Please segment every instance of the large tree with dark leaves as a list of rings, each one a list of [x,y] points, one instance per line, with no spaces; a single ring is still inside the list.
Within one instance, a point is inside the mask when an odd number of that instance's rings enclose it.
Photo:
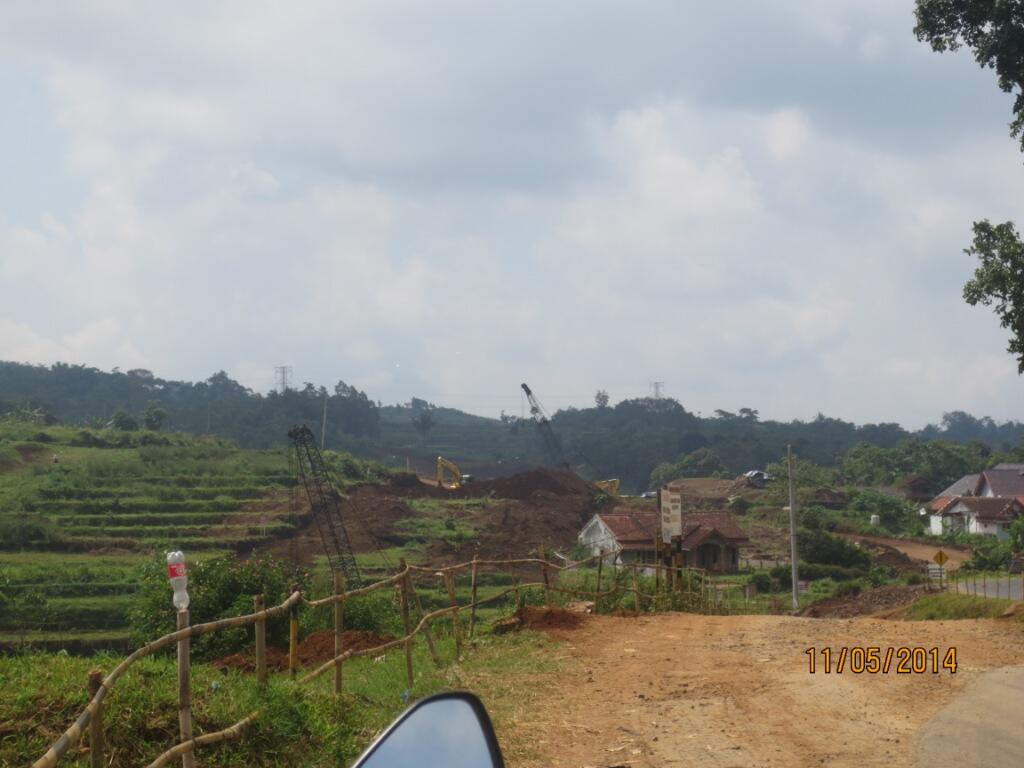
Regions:
[[[1024,2],[1020,0],[917,0],[915,35],[938,52],[954,51],[965,45],[971,49],[979,66],[995,69],[1000,89],[1008,93],[1016,93],[1009,133],[1019,140],[1024,151]],[[1016,356],[1019,372],[1024,374],[1024,247],[1012,222],[993,225],[987,220],[973,223],[974,241],[965,253],[978,257],[981,263],[974,276],[964,287],[964,298],[970,305],[993,305],[1003,327],[1012,332],[1007,351]]]

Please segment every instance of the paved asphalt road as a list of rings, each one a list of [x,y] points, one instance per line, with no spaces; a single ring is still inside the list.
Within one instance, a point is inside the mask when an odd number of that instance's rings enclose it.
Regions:
[[[979,596],[1017,600],[1024,600],[1024,577],[1019,574],[1006,577],[998,577],[976,578],[966,577],[961,580],[955,580],[950,583],[950,590],[963,594],[975,594]]]
[[[918,734],[915,751],[915,768],[938,768],[943,765],[958,768],[1018,768],[1024,765],[1024,733],[1021,728],[1021,713],[1024,709],[1024,669],[1017,667],[1005,667],[984,673],[927,723]]]

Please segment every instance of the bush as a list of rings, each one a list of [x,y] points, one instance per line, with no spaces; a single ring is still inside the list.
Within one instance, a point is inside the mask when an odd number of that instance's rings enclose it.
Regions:
[[[253,596],[263,594],[268,607],[282,603],[290,593],[290,584],[297,583],[301,589],[308,585],[309,574],[269,556],[245,561],[229,556],[189,564],[190,623],[196,624],[253,612]],[[143,566],[137,595],[128,617],[133,643],[141,644],[175,630],[175,613],[171,599],[173,594],[167,581],[165,560],[161,557]],[[193,655],[196,660],[207,660],[227,655],[248,646],[253,631],[251,626],[205,634],[193,640]],[[286,644],[288,615],[281,615],[267,621],[268,644]]]
[[[994,539],[974,544],[971,549],[972,556],[962,567],[972,570],[1001,570],[1007,567],[1012,557],[1012,541],[1001,541]]]
[[[798,570],[798,575],[801,580],[812,581],[831,578],[836,581],[848,581],[868,577],[868,569],[861,567],[846,567],[800,562]],[[781,565],[771,569],[770,576],[779,584],[779,589],[786,590],[791,589],[791,570],[789,565]]]
[[[0,516],[0,545],[5,549],[17,549],[28,545],[45,544],[56,544],[64,541],[62,536],[54,524],[47,518],[25,514]]]
[[[775,583],[769,574],[761,572],[753,575],[750,581],[756,588],[758,593],[766,593],[774,591]]]
[[[831,535],[821,530],[814,530],[802,529],[797,536],[799,553],[806,562],[810,563],[841,566],[851,568],[858,567],[867,568],[871,562],[869,554],[859,547],[849,541]]]

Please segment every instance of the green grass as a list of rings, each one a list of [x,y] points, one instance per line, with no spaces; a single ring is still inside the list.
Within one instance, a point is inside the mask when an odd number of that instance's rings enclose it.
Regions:
[[[470,687],[482,696],[496,722],[500,737],[514,732],[511,692],[519,681],[555,670],[550,641],[532,632],[506,636],[482,635],[457,667],[448,666],[454,659],[453,639],[439,636],[436,643],[445,666],[435,667],[421,638],[416,641],[414,655],[415,682],[410,690],[406,681],[404,654],[399,650],[388,652],[379,660],[356,658],[344,666],[345,692],[340,701],[334,698],[330,672],[308,685],[299,685],[282,674],[273,674],[266,694],[258,693],[253,674],[223,672],[201,664],[192,666],[194,731],[197,735],[226,727],[258,707],[264,713],[240,742],[205,748],[198,753],[198,761],[205,766],[331,766],[348,764],[405,706],[405,702],[442,689]],[[45,654],[0,658],[0,723],[12,726],[0,740],[0,765],[30,764],[73,719],[86,703],[85,682],[91,667],[109,671],[119,659],[105,654],[87,659]],[[108,696],[104,721],[109,763],[114,767],[145,764],[176,741],[177,729],[175,662],[169,657],[147,658],[130,669]],[[86,765],[89,757],[85,751],[73,751],[66,765]]]
[[[902,616],[910,620],[931,620],[993,618],[999,617],[1014,601],[950,593],[940,593],[921,598],[909,606]]]

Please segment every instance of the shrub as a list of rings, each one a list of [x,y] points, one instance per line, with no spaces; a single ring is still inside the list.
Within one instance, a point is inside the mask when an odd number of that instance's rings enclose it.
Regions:
[[[759,593],[767,593],[773,591],[775,583],[769,574],[761,572],[753,575],[750,581],[756,588]]]
[[[189,564],[190,622],[196,624],[253,612],[253,596],[263,593],[268,607],[282,603],[290,593],[290,584],[297,583],[303,589],[309,582],[309,574],[271,557],[262,557],[245,561],[229,556]],[[133,643],[141,644],[174,630],[175,626],[175,612],[171,601],[172,593],[167,580],[165,560],[161,557],[143,566],[137,595],[128,617]],[[198,660],[217,658],[240,650],[248,645],[253,629],[249,626],[202,635],[193,641],[193,655]],[[267,620],[268,644],[283,644],[287,642],[287,614]]]
[[[0,517],[0,544],[7,549],[16,549],[24,546],[38,544],[54,544],[62,542],[63,538],[54,524],[47,518],[26,514],[20,514]]]
[[[809,563],[867,568],[870,564],[871,560],[867,552],[849,541],[831,535],[821,530],[813,530],[803,529],[798,534],[798,550],[803,559]]]

